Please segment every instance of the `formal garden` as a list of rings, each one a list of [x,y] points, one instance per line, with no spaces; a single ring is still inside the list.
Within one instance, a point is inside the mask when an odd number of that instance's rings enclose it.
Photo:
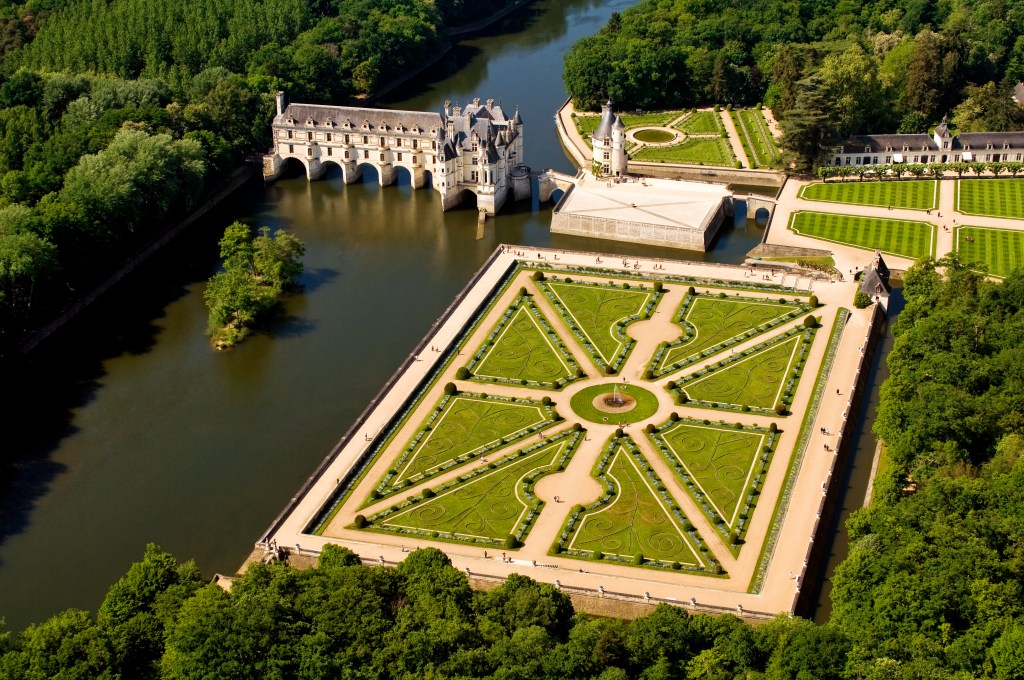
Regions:
[[[1024,179],[1015,179],[994,180],[990,179],[962,179],[957,182],[956,207],[957,211],[970,215],[1024,219]]]
[[[368,438],[365,459],[344,478],[337,479],[337,492],[310,525],[312,534],[340,537],[354,531],[414,541],[424,540],[501,549],[503,555],[569,558],[582,564],[609,564],[732,579],[731,564],[749,550],[760,564],[771,557],[762,537],[749,535],[783,431],[802,432],[812,420],[792,424],[787,414],[802,407],[795,399],[800,385],[810,357],[822,308],[812,294],[795,295],[774,283],[724,282],[665,276],[657,280],[630,273],[582,269],[572,271],[516,267],[477,312],[430,378],[379,434]],[[776,488],[764,506],[772,526],[781,517]],[[637,335],[640,322],[660,339]],[[795,472],[788,449],[780,464]]]
[[[664,343],[657,349],[648,369],[652,377],[659,377],[674,372],[687,365],[721,351],[745,339],[764,333],[810,309],[813,305],[797,300],[755,298],[727,295],[723,292],[712,293],[708,291],[702,294],[691,287],[675,316],[683,331],[679,339]]]
[[[1003,278],[1014,270],[1024,266],[1024,232],[1015,230],[970,226],[962,226],[955,229],[955,248],[962,261],[968,264],[983,263],[987,274]]]
[[[934,179],[924,181],[846,182],[815,182],[802,187],[798,196],[806,200],[869,206],[922,210],[935,209],[938,204],[939,182]]]
[[[931,222],[867,217],[809,211],[797,211],[791,214],[789,229],[802,235],[870,250],[880,250],[885,253],[916,260],[933,256],[935,252],[937,226]]]
[[[757,109],[736,109],[728,111],[739,135],[742,147],[748,158],[751,168],[777,167],[781,162],[781,152],[761,110]]]

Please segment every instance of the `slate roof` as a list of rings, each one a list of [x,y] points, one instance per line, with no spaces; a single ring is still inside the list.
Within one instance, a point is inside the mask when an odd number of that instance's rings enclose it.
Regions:
[[[1007,148],[1013,148],[1017,149],[1024,148],[1024,130],[1014,132],[992,132],[960,133],[953,141],[952,148],[966,149],[971,151],[984,150],[990,147],[996,150]]]
[[[353,129],[361,129],[364,122],[369,123],[370,131],[377,132],[382,123],[391,132],[400,126],[408,130],[417,128],[428,134],[442,125],[442,119],[439,113],[354,107],[301,104],[289,104],[280,115],[274,117],[273,125],[285,125],[290,116],[296,125],[302,126],[311,118],[315,127],[324,127],[330,119],[338,129],[347,121],[351,123]]]
[[[871,135],[854,135],[843,145],[841,153],[849,154],[866,153],[899,153],[904,152],[904,146],[908,147],[907,152],[938,151],[939,147],[929,135],[923,134],[893,134]]]
[[[611,130],[615,120],[615,117],[612,111],[612,103],[609,99],[602,107],[602,115],[600,123],[593,133],[593,138],[598,139],[603,139],[611,136]]]
[[[871,263],[865,270],[861,278],[860,290],[873,298],[876,295],[888,296],[890,291],[889,282],[890,272],[880,253],[876,253],[874,258]]]

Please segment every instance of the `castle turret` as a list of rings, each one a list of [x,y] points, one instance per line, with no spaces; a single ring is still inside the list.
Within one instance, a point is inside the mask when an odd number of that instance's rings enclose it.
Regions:
[[[628,157],[625,150],[625,126],[620,117],[616,116],[611,132],[611,156],[610,171],[612,175],[619,176],[627,174]]]
[[[595,172],[603,174],[613,174],[612,154],[613,150],[613,127],[616,121],[612,108],[612,103],[609,99],[602,107],[602,114],[600,122],[592,136],[593,158]]]

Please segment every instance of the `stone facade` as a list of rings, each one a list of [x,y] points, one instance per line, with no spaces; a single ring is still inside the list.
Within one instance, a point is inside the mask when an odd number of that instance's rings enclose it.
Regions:
[[[844,144],[832,148],[827,164],[837,166],[890,165],[896,163],[920,164],[970,162],[1024,162],[1024,131],[963,133],[954,135],[948,126],[948,120],[944,118],[931,134],[906,134],[860,135],[853,136]]]
[[[625,127],[620,117],[614,114],[612,110],[612,103],[609,99],[602,107],[602,115],[600,123],[592,135],[593,157],[595,174],[600,165],[600,174],[614,176],[624,176],[628,174],[628,157],[625,150]]]
[[[478,98],[464,108],[446,102],[443,113],[386,110],[369,108],[299,104],[284,105],[284,93],[277,94],[277,114],[272,123],[274,147],[264,158],[264,176],[269,182],[280,175],[288,158],[302,162],[309,180],[320,178],[330,163],[340,166],[344,183],[356,182],[365,166],[376,168],[382,186],[394,183],[398,168],[408,170],[413,188],[422,188],[428,183],[442,196],[442,209],[447,210],[461,203],[468,192],[476,194],[478,210],[494,215],[511,195],[517,200],[530,196],[530,174],[523,162],[523,123],[517,111],[509,118],[500,106],[489,99],[483,105]]]

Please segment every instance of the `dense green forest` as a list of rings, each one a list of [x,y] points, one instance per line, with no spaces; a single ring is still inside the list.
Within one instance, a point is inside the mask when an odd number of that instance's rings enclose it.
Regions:
[[[296,100],[337,103],[375,90],[440,52],[446,27],[470,22],[505,6],[505,0],[468,3],[459,0],[202,0],[186,3],[163,0],[32,0],[0,8],[0,356],[109,273],[168,223],[185,214],[243,163],[244,154],[267,149],[275,92],[281,88]]]
[[[475,592],[441,552],[431,549],[415,552],[397,568],[363,567],[349,551],[329,545],[315,569],[298,570],[283,564],[255,565],[227,592],[203,582],[196,567],[153,548],[111,590],[95,615],[72,609],[13,636],[0,636],[0,677],[83,677],[618,678],[955,680],[969,678],[1024,679],[1024,275],[1018,272],[1001,284],[987,281],[955,258],[921,262],[906,273],[906,310],[900,315],[875,431],[888,443],[871,505],[850,517],[851,551],[833,577],[831,622],[821,626],[787,615],[752,627],[732,616],[708,617],[665,605],[633,622],[579,616],[561,591],[520,576],[489,592]]]
[[[964,131],[992,131],[1024,128],[1024,112],[1009,98],[1014,84],[1024,77],[1024,3],[1014,0],[877,0],[866,2],[794,2],[787,0],[735,0],[724,3],[695,0],[668,2],[646,0],[619,15],[615,14],[597,35],[579,40],[565,56],[563,74],[566,87],[579,108],[595,110],[606,97],[614,100],[620,109],[677,109],[696,105],[765,103],[783,124],[784,141],[799,169],[809,169],[827,142],[853,134],[896,132],[924,133],[946,113]]]

